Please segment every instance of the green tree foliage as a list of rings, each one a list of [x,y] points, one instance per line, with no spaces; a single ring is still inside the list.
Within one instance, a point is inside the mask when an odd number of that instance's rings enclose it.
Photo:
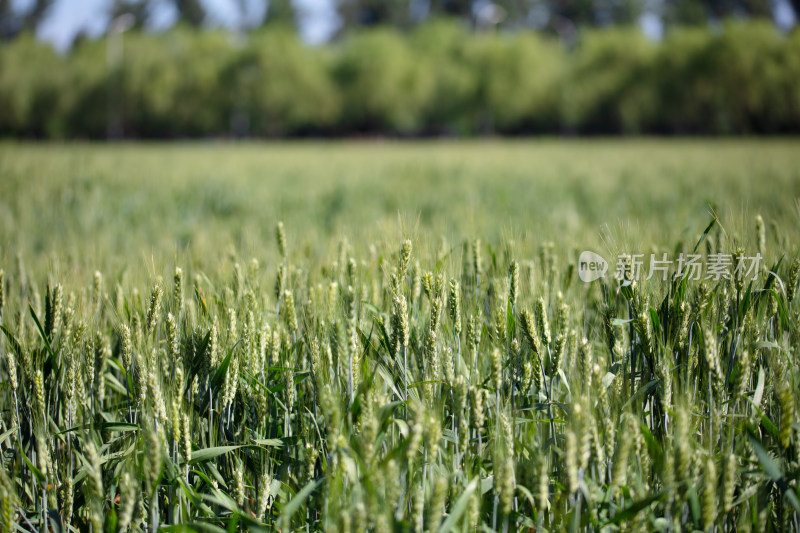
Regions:
[[[474,32],[468,22],[453,18],[435,20],[404,33],[389,27],[363,28],[328,46],[309,48],[289,25],[274,24],[238,37],[220,30],[199,32],[185,24],[156,35],[136,29],[101,40],[83,40],[68,54],[58,54],[26,33],[0,49],[0,136],[103,138],[108,134],[148,138],[242,135],[273,136],[357,134],[520,134],[540,132],[726,134],[800,132],[800,31],[782,35],[767,21],[726,21],[717,31],[695,26],[670,28],[661,43],[651,42],[635,28],[581,29],[572,48],[542,34],[525,31]]]
[[[349,37],[343,45],[336,65],[335,76],[343,95],[345,112],[342,116],[343,125],[356,131],[387,130],[402,132],[412,131],[420,126],[424,110],[434,88],[434,83],[403,37],[394,30],[388,28],[362,31]]]
[[[173,136],[201,136],[225,131],[225,121],[221,112],[222,88],[219,73],[231,59],[233,51],[228,35],[222,32],[193,32],[184,27],[153,38],[145,34],[132,34],[127,42],[122,77],[123,106],[125,121],[135,134],[150,137]]]
[[[282,25],[290,27],[295,27],[296,23],[296,16],[295,9],[290,0],[269,0],[265,7],[263,22],[264,25]]]
[[[473,59],[473,69],[480,74],[479,78],[480,112],[486,121],[484,126],[504,132],[527,131],[540,131],[557,123],[557,113],[559,86],[565,62],[562,49],[559,44],[531,33],[520,33],[512,36],[488,34],[482,36],[473,41],[474,52],[470,54]]]
[[[663,5],[664,19],[665,25],[706,25],[710,22],[715,23],[729,17],[745,17],[769,19],[773,18],[773,11],[771,3],[767,0],[666,0]]]
[[[718,37],[700,29],[680,29],[669,32],[651,67],[647,85],[652,87],[662,108],[652,112],[654,128],[658,130],[691,133],[779,132],[788,130],[797,119],[791,103],[792,72],[798,73],[795,59],[791,51],[794,38],[784,39],[770,24],[763,22],[744,23],[731,22]]]
[[[342,20],[342,26],[344,30],[356,27],[386,25],[405,26],[409,21],[409,0],[337,0],[337,9]]]
[[[45,19],[55,0],[33,0],[32,5],[24,17],[23,30],[31,30],[35,31]]]
[[[199,27],[204,23],[206,16],[206,12],[201,0],[173,0],[173,3],[178,13],[179,21],[195,27]]]
[[[656,50],[655,45],[647,40],[638,30],[621,28],[610,30],[591,30],[584,34],[578,47],[569,60],[568,73],[562,87],[562,106],[563,119],[569,127],[590,132],[600,132],[610,129],[616,131],[638,131],[644,118],[640,114],[645,108],[640,100],[628,100],[629,96],[634,94],[633,88],[641,82],[642,77]]]
[[[70,65],[66,78],[66,84],[60,92],[64,114],[63,133],[69,137],[79,137],[100,138],[106,135],[109,119],[109,93],[113,88],[112,75],[119,79],[119,71],[110,74],[107,64],[107,50],[105,41],[84,40],[73,49],[70,56]]]
[[[431,0],[429,10],[431,15],[437,16],[442,15],[451,17],[455,17],[468,20],[472,18],[473,0]]]
[[[784,71],[782,57],[783,39],[772,25],[764,22],[741,23],[733,21],[728,24],[725,30],[712,46],[706,50],[711,80],[717,89],[714,122],[715,130],[725,132],[774,131],[787,111],[785,98],[782,92]],[[734,91],[720,89],[724,87],[737,88]]]
[[[226,100],[226,114],[232,118],[232,125],[236,133],[248,133],[272,136],[313,132],[332,126],[339,117],[340,106],[339,95],[329,73],[329,67],[323,55],[314,52],[301,43],[295,33],[283,30],[265,30],[253,35],[249,43],[223,70],[220,77],[227,89]]]
[[[13,39],[23,32],[30,31],[35,31],[47,16],[52,6],[54,0],[32,0],[24,11],[20,11],[12,0],[0,0],[0,38],[7,40]]]
[[[15,135],[40,137],[59,134],[57,123],[61,110],[59,106],[60,92],[64,87],[64,64],[50,47],[35,40],[31,34],[26,34],[11,43],[3,45],[0,49],[0,135]]]
[[[464,25],[453,20],[438,19],[421,27],[413,34],[411,42],[413,52],[432,78],[432,91],[423,112],[425,125],[433,132],[469,132],[473,130],[476,106],[478,102],[479,74],[470,62],[470,55],[473,48],[470,44],[470,38]]]
[[[795,31],[790,34],[782,51],[782,61],[785,69],[782,83],[783,91],[786,93],[788,113],[784,127],[788,131],[792,131],[797,129],[797,124],[800,123],[800,85],[792,80],[800,79],[800,31]]]

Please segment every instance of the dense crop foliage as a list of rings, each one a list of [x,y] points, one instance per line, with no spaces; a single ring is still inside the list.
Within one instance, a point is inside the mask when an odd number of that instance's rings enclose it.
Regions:
[[[0,48],[0,136],[67,138],[102,138],[107,135],[140,138],[223,136],[271,136],[382,134],[396,135],[445,134],[451,135],[583,132],[588,133],[783,133],[800,131],[800,98],[796,82],[800,75],[800,30],[783,35],[767,21],[726,21],[717,32],[706,28],[673,28],[661,42],[651,42],[636,28],[585,29],[575,34],[567,44],[536,32],[496,33],[473,32],[451,21],[436,21],[405,32],[387,28],[358,31],[329,45],[313,48],[304,45],[294,33],[278,26],[235,37],[220,31],[196,32],[182,26],[159,35],[132,31],[111,40],[82,41],[63,56],[26,35]]]
[[[748,190],[748,177],[732,172],[720,187],[713,176],[738,162],[712,158],[704,167],[720,214],[738,203],[740,220],[707,212],[689,237],[671,229],[658,234],[645,221],[631,240],[609,246],[616,253],[699,253],[705,263],[718,253],[765,258],[746,279],[692,279],[671,269],[667,281],[624,275],[586,283],[579,280],[572,245],[583,245],[580,230],[565,230],[551,213],[541,233],[511,238],[502,234],[501,209],[487,200],[487,215],[499,217],[476,234],[423,227],[357,229],[352,212],[339,236],[314,233],[321,223],[269,224],[253,249],[214,233],[217,254],[203,259],[187,249],[169,258],[155,238],[169,215],[151,208],[153,233],[130,230],[125,269],[99,252],[94,266],[80,258],[92,254],[91,232],[79,243],[43,218],[14,216],[41,197],[52,203],[69,192],[95,194],[88,209],[113,221],[119,189],[91,189],[80,172],[42,178],[51,168],[70,168],[70,156],[55,154],[35,162],[27,147],[3,147],[4,212],[15,218],[19,235],[4,234],[0,270],[0,450],[1,529],[45,530],[45,523],[84,530],[228,530],[335,531],[616,530],[797,530],[800,448],[796,391],[800,385],[800,266],[794,198],[772,203],[753,193],[754,207],[772,206],[760,216],[741,206],[735,190]],[[443,178],[426,191],[445,206],[449,166],[493,156],[505,161],[518,147],[443,146],[433,153],[413,146],[375,147],[385,160],[409,150],[422,168]],[[194,147],[108,147],[105,155],[83,146],[81,168],[99,172],[108,157],[122,175],[147,177],[149,156],[168,166]],[[287,146],[294,163],[267,156],[281,174],[262,184],[276,201],[286,201],[288,182],[308,193],[300,177],[313,148]],[[358,190],[342,176],[365,160],[357,145],[342,145],[336,179],[349,195]],[[561,173],[576,172],[575,146],[552,145],[548,151]],[[781,161],[782,145],[740,143],[732,147],[745,159],[762,150]],[[762,175],[756,187],[772,190],[795,172],[790,164]],[[86,205],[69,198],[60,208],[66,226],[80,226]],[[672,162],[675,149],[654,144],[641,157]],[[180,177],[155,180],[168,199],[180,189]],[[648,191],[628,182],[630,200],[648,205]],[[186,160],[195,189],[212,184]],[[620,149],[613,161],[636,162],[635,146]],[[127,230],[96,225],[96,236],[124,235]],[[258,182],[236,176],[229,183],[259,190]],[[127,149],[142,166],[118,166]],[[607,179],[586,184],[589,194],[600,195]],[[480,178],[459,176],[461,186],[480,188]],[[246,216],[234,213],[228,227],[247,226]],[[677,174],[670,186],[688,186],[693,179]],[[153,254],[154,265],[141,268],[140,253]],[[616,173],[610,159],[594,171]],[[732,148],[707,146],[707,157]],[[531,195],[544,185],[530,180]],[[25,232],[36,245],[23,246]],[[620,207],[608,218],[626,216]],[[583,155],[598,146],[581,145]],[[417,236],[395,238],[395,231]]]

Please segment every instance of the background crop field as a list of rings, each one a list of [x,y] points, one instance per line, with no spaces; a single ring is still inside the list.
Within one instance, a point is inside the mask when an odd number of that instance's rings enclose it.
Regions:
[[[96,268],[154,264],[185,255],[202,266],[216,266],[230,251],[262,257],[270,255],[275,222],[282,219],[301,249],[324,253],[345,236],[357,247],[416,237],[435,246],[441,236],[453,240],[479,237],[496,241],[512,238],[529,251],[551,240],[564,255],[580,245],[604,251],[632,244],[647,253],[652,246],[672,248],[677,241],[694,241],[710,219],[710,205],[730,232],[751,232],[754,217],[760,213],[777,228],[770,236],[797,244],[798,214],[796,200],[800,195],[800,145],[794,140],[702,140],[566,141],[536,141],[436,142],[339,142],[331,143],[54,145],[0,144],[0,258],[9,263],[19,251],[37,268],[47,269],[44,260],[56,255],[90,273]]]
[[[800,529],[800,297],[800,144],[795,140],[650,140],[644,139],[451,142],[331,142],[248,144],[0,144],[0,531],[333,531],[337,532],[610,531],[787,531]],[[620,280],[611,278],[618,254],[696,253],[704,263],[728,253],[732,268],[758,253],[763,261],[745,277],[693,279],[672,267],[667,280],[639,278],[629,269]],[[588,248],[611,262],[606,279],[583,284],[576,274],[578,253]]]

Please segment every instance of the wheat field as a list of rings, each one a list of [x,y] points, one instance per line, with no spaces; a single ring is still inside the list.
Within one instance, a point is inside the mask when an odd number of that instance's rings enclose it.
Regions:
[[[545,140],[538,141],[131,144],[0,144],[0,531],[327,531],[338,532],[609,531],[800,531],[800,367],[800,146],[795,140]],[[609,262],[605,277],[585,283],[581,251],[594,251]],[[681,261],[691,255],[702,266],[698,276]],[[654,275],[654,259],[671,261]]]

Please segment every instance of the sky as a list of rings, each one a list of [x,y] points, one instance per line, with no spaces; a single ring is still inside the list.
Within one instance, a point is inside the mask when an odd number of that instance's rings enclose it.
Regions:
[[[38,32],[40,38],[51,43],[59,50],[67,49],[78,31],[84,31],[91,36],[100,36],[107,26],[107,11],[111,0],[55,0],[47,19],[43,22]],[[300,28],[303,37],[312,44],[325,42],[335,31],[340,23],[332,0],[292,0],[302,17]],[[243,20],[237,6],[237,0],[201,0],[211,18],[220,25],[231,28],[237,28]],[[153,25],[155,29],[170,27],[177,15],[168,3],[159,5],[153,14]],[[249,15],[259,16],[259,1],[245,0],[249,5]],[[12,0],[12,4],[17,8],[23,10],[32,4],[32,0]]]
[[[100,36],[107,26],[107,10],[112,0],[56,0],[47,18],[42,24],[38,33],[40,38],[51,43],[59,50],[66,50],[78,32],[84,31],[90,36]],[[335,32],[340,23],[332,0],[292,0],[301,16],[299,28],[305,40],[312,44],[324,43]],[[211,18],[220,25],[231,28],[240,27],[243,18],[237,6],[239,0],[202,0]],[[773,0],[775,17],[779,27],[787,29],[793,26],[797,21],[788,0]],[[175,21],[176,13],[167,3],[162,3],[153,14],[153,25],[155,29],[168,27]],[[661,38],[662,29],[660,18],[652,13],[645,13],[639,21],[644,33],[655,39]],[[259,0],[245,0],[249,7],[248,12],[250,16],[259,16]],[[19,9],[24,9],[31,5],[33,0],[12,0],[12,4]]]

